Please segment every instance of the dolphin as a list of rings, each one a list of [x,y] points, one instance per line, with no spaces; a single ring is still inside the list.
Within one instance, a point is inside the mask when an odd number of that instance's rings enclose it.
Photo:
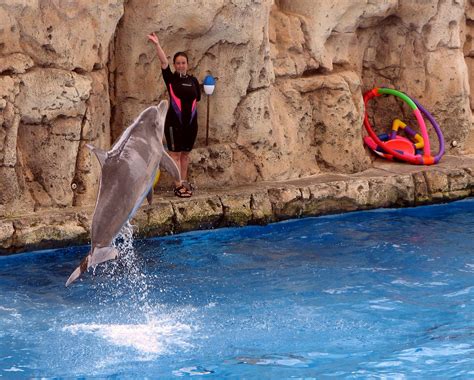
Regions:
[[[112,242],[123,226],[135,213],[146,196],[150,204],[153,191],[153,184],[160,166],[164,168],[176,181],[180,181],[180,172],[175,162],[164,149],[162,142],[166,114],[168,107],[168,101],[161,101],[159,105],[150,107],[144,110],[133,123],[123,133],[119,139],[109,151],[105,151],[90,145],[87,147],[96,155],[101,167],[100,184],[91,226],[91,250],[66,281],[67,287],[88,269],[106,261],[114,259],[118,256],[118,250],[112,246]]]

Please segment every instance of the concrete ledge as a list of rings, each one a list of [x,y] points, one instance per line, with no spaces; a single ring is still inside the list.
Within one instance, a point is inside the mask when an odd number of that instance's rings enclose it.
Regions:
[[[138,237],[159,236],[193,230],[268,223],[287,219],[385,207],[405,207],[456,200],[474,195],[474,157],[445,156],[440,164],[433,166],[415,166],[381,160],[376,160],[372,169],[352,175],[327,174],[283,182],[272,182],[256,183],[248,186],[230,189],[208,190],[202,189],[189,199],[178,199],[168,192],[163,195],[156,194],[154,204],[142,206],[132,221],[138,228]],[[36,249],[60,247],[89,243],[90,224],[93,211],[93,206],[79,209],[45,210],[31,214],[0,219],[0,255]]]

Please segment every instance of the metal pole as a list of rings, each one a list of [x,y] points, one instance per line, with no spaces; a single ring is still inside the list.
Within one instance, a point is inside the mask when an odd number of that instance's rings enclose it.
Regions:
[[[208,140],[209,138],[209,119],[210,101],[210,97],[211,96],[207,95],[207,112],[206,129],[206,146],[210,145],[209,144]]]

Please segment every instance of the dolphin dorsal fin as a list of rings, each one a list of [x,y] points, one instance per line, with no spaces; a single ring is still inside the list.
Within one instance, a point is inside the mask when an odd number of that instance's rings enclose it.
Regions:
[[[106,159],[107,159],[107,152],[99,148],[97,148],[89,144],[86,144],[87,148],[89,148],[96,156],[99,162],[101,167],[103,167],[104,164]]]

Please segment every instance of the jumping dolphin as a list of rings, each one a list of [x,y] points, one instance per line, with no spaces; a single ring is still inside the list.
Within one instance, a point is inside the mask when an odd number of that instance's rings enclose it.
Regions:
[[[92,220],[91,235],[91,250],[67,280],[66,287],[91,267],[118,257],[118,250],[112,246],[112,242],[123,226],[134,215],[146,196],[151,201],[152,188],[155,177],[161,165],[175,180],[180,181],[180,172],[174,161],[164,149],[162,142],[166,114],[168,106],[167,101],[161,101],[159,105],[147,108],[139,116],[123,133],[120,138],[108,152],[88,145],[89,149],[94,152],[101,166],[101,175],[98,195]]]

